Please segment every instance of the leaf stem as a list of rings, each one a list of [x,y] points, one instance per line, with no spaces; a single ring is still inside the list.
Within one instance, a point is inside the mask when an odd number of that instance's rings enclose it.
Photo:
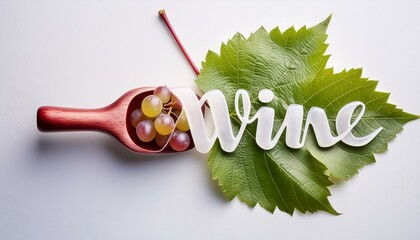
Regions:
[[[163,9],[158,12],[160,17],[161,17],[176,42],[178,46],[181,50],[186,59],[194,72],[195,72],[196,75],[199,75],[200,73],[198,69],[195,65],[179,39],[172,26],[166,14],[166,11]]]

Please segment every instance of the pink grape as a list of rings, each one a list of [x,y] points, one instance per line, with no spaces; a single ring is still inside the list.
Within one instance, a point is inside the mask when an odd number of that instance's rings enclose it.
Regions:
[[[156,135],[156,131],[151,120],[143,120],[137,125],[136,130],[137,135],[141,141],[145,142],[149,142],[153,140],[154,139]]]
[[[141,110],[142,109],[137,109],[133,111],[130,116],[130,121],[133,127],[136,128],[137,126],[141,121],[146,119],[147,118],[143,113]]]
[[[176,151],[183,151],[187,149],[190,144],[190,138],[188,134],[184,132],[178,130],[174,132],[170,141],[170,146]]]
[[[178,98],[173,94],[171,96],[171,101],[173,105],[172,105],[174,109],[178,110],[182,110],[182,104]]]
[[[161,147],[161,148],[165,146],[169,139],[170,135],[161,135],[157,133],[155,139],[156,144],[160,147]]]
[[[160,86],[155,89],[153,93],[155,95],[161,99],[162,103],[166,103],[170,101],[171,99],[171,92],[168,87],[164,86]]]

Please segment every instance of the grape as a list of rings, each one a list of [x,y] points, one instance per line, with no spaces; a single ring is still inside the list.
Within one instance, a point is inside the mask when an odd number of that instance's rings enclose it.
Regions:
[[[174,109],[178,110],[182,110],[182,104],[178,98],[173,94],[171,96],[171,101],[173,105],[172,105]]]
[[[187,149],[190,143],[190,138],[188,134],[184,132],[178,130],[174,132],[170,141],[170,146],[176,151],[183,151]]]
[[[163,106],[162,101],[157,96],[153,95],[149,95],[143,99],[141,106],[141,109],[146,116],[151,117],[155,117],[161,113]]]
[[[176,124],[177,129],[178,129],[185,132],[189,130],[189,126],[187,117],[186,116],[185,111],[183,111],[179,116],[177,122],[177,126]]]
[[[163,113],[156,117],[156,118],[154,122],[154,126],[157,132],[162,135],[169,135],[172,131],[174,127],[174,122],[171,116],[167,114],[163,114]]]
[[[156,131],[151,120],[143,120],[137,125],[136,130],[137,135],[141,141],[145,142],[149,142],[153,140],[154,139],[156,135]]]
[[[147,119],[147,118],[143,113],[141,110],[142,109],[137,109],[133,111],[130,116],[130,121],[133,127],[136,128],[139,123],[143,120]]]
[[[153,93],[155,95],[161,99],[162,103],[166,103],[170,101],[171,99],[171,92],[168,87],[164,86],[160,86],[155,89]]]
[[[156,144],[160,147],[161,147],[161,148],[165,146],[169,139],[170,135],[161,135],[157,133],[155,139]]]

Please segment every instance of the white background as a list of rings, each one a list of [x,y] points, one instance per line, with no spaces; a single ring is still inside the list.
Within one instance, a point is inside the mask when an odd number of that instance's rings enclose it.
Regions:
[[[263,25],[269,30],[278,25],[283,29],[292,26],[314,25],[334,13],[328,30],[331,56],[329,65],[340,71],[344,68],[363,67],[365,77],[380,80],[379,87],[381,91],[393,92],[389,101],[413,113],[420,113],[419,55],[420,51],[419,17],[420,1],[317,1],[208,1],[137,1],[133,0],[113,1],[12,1],[0,0],[0,105],[1,109],[0,128],[0,239],[285,239],[419,239],[420,205],[420,162],[419,153],[420,121],[412,122],[391,142],[387,153],[377,155],[377,163],[363,168],[358,175],[347,182],[331,187],[331,203],[343,215],[333,216],[322,212],[304,215],[297,212],[293,217],[277,210],[272,214],[259,207],[252,209],[237,200],[228,203],[211,179],[205,156],[195,151],[173,155],[151,157],[132,153],[109,136],[99,133],[84,132],[66,133],[39,133],[36,127],[36,111],[39,106],[48,105],[75,107],[102,107],[112,102],[125,92],[135,87],[163,85],[194,87],[194,75],[157,15],[159,9],[166,8],[170,19],[197,65],[204,59],[208,48],[218,52],[221,43],[238,31],[246,35]]]

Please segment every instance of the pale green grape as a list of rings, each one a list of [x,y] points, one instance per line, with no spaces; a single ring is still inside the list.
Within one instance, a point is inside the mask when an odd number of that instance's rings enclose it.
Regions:
[[[155,119],[154,124],[154,126],[157,132],[162,135],[169,135],[172,131],[174,127],[174,122],[171,116],[167,114],[161,114]]]
[[[141,106],[141,109],[144,114],[149,117],[155,117],[161,113],[162,111],[163,105],[161,99],[154,95],[149,95],[143,99]]]
[[[179,116],[177,122],[177,126],[176,124],[177,129],[178,129],[185,132],[189,130],[190,129],[189,127],[188,120],[186,116],[185,111],[183,111]]]

